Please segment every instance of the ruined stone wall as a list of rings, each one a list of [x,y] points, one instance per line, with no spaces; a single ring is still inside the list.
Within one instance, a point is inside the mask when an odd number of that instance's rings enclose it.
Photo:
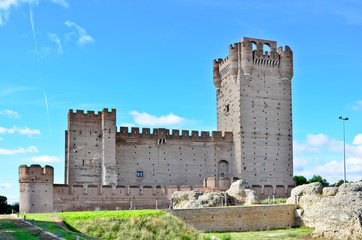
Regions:
[[[154,129],[152,135],[149,129],[143,129],[141,134],[138,128],[132,128],[130,133],[127,128],[121,128],[117,136],[117,159],[118,185],[161,185],[165,186],[176,185],[180,186],[184,185],[195,187],[203,185],[203,179],[211,176],[217,178],[220,176],[225,177],[232,177],[233,161],[234,157],[231,133],[225,133],[223,137],[221,132],[213,132],[211,136],[209,132],[204,132],[192,131],[190,136],[189,131],[172,130],[172,135],[168,129]],[[136,172],[142,172],[142,177],[138,176]]]
[[[214,62],[214,83],[217,90],[217,102],[218,130],[225,131],[233,131],[235,150],[235,171],[241,179],[246,179],[250,185],[281,185],[285,186],[293,184],[292,129],[291,81],[293,74],[293,57],[291,49],[286,46],[284,52],[281,46],[277,51],[276,42],[258,39],[243,38],[241,42],[229,47],[229,57]],[[270,51],[264,51],[262,47],[268,47]]]
[[[181,219],[187,223],[193,226],[197,229],[208,232],[220,232],[229,231],[233,232],[238,231],[249,231],[284,228],[289,228],[294,226],[294,205],[276,205],[270,206],[248,206],[238,207],[216,208],[206,208],[184,209],[177,209],[170,211],[171,214]]]

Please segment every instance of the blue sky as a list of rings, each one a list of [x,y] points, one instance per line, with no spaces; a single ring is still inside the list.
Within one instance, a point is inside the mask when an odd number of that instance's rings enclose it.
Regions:
[[[216,97],[212,74],[212,60],[228,56],[228,45],[240,41],[243,36],[277,41],[279,46],[289,45],[294,53],[294,76],[292,80],[293,99],[294,173],[310,177],[317,173],[332,183],[343,178],[343,168],[342,121],[337,118],[341,115],[351,119],[346,122],[347,180],[362,180],[362,76],[362,2],[358,0],[300,1],[173,0],[167,1],[71,0],[0,0],[0,164],[0,195],[7,195],[10,203],[18,200],[18,166],[22,164],[49,164],[55,167],[55,181],[62,184],[64,177],[64,132],[67,128],[67,114],[69,109],[100,110],[107,108],[117,108],[117,125],[174,128],[193,130],[216,130]]]

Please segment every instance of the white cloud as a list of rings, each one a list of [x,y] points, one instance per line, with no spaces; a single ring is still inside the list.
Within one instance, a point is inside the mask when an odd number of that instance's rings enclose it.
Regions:
[[[306,138],[307,140],[307,144],[318,147],[324,146],[329,143],[328,142],[329,140],[327,135],[320,133],[315,135],[313,134],[308,134]]]
[[[339,141],[334,139],[330,139],[326,134],[307,134],[305,142],[301,144],[296,141],[293,142],[294,152],[294,169],[296,175],[302,175],[309,179],[314,175],[320,175],[332,184],[343,178],[343,141]],[[352,181],[357,181],[362,179],[362,134],[360,133],[355,136],[352,144],[346,144],[346,156],[347,180]],[[312,149],[317,149],[318,151],[311,157]],[[338,153],[337,158],[335,154],[329,154],[332,152]]]
[[[0,25],[3,25],[8,20],[11,10],[14,8],[20,7],[22,5],[28,3],[33,3],[38,4],[39,2],[39,0],[0,0]],[[68,7],[69,5],[67,1],[63,0],[52,0],[53,3],[60,5],[64,7]]]
[[[125,127],[132,128],[130,127],[135,127],[135,124],[129,123],[123,123],[121,124],[120,125],[120,126]]]
[[[68,1],[67,3],[65,0],[52,0],[52,2],[60,5],[66,8],[69,7]]]
[[[12,204],[18,202],[19,202],[19,197],[18,196],[10,195],[4,195],[8,198],[7,199],[8,204]]]
[[[136,111],[133,111],[129,113],[134,116],[134,120],[135,122],[140,125],[147,126],[160,126],[173,125],[182,124],[185,120],[184,118],[177,116],[172,113],[166,116],[162,116],[158,117],[145,113],[140,113]]]
[[[296,172],[298,172],[303,171],[306,166],[310,165],[310,163],[312,160],[311,158],[295,157],[293,159],[293,167]]]
[[[304,152],[306,148],[306,146],[302,144],[301,144],[296,140],[294,140],[293,143],[293,152],[294,154],[298,154]]]
[[[40,130],[36,129],[30,129],[29,127],[19,128],[15,126],[14,126],[11,128],[5,128],[0,126],[0,134],[12,134],[16,132],[22,135],[26,135],[30,136],[35,135],[41,135]]]
[[[352,106],[353,110],[361,110],[362,108],[362,100],[357,101],[356,102],[355,101],[356,105]]]
[[[1,110],[0,113],[0,115],[2,115],[6,116],[10,118],[20,118],[20,114],[19,116],[18,112],[17,112],[7,109],[3,110]]]
[[[330,183],[335,183],[342,179],[343,179],[343,161],[337,161],[333,160],[322,165],[317,166],[300,172],[298,175],[302,175],[306,177],[306,178],[310,178],[314,175],[319,175],[326,179]],[[362,179],[362,158],[356,158],[346,158],[346,177],[348,181],[358,181]]]
[[[6,133],[13,134],[15,131],[15,127],[7,129],[8,128],[4,128],[0,126],[0,134],[5,134]]]
[[[10,149],[6,149],[0,148],[0,155],[13,155],[18,154],[33,153],[37,153],[38,151],[38,149],[34,146],[29,146],[29,147],[25,149],[26,148]]]
[[[30,129],[27,127],[26,127],[22,129],[17,129],[18,132],[23,135],[30,135],[28,136],[35,135],[40,135],[40,131],[37,129]]]
[[[309,144],[308,141],[304,143],[299,143],[298,141],[294,140],[293,143],[293,152],[294,154],[309,153],[319,153],[320,151],[320,149],[314,145],[318,143],[316,140],[315,142],[313,138],[309,138],[311,139],[309,140],[313,142],[313,144]]]
[[[354,137],[353,144],[356,145],[362,145],[362,134],[358,134]]]
[[[66,21],[65,24],[67,26],[70,28],[72,27],[76,28],[76,29],[78,33],[78,39],[77,43],[80,45],[83,45],[87,43],[95,42],[94,38],[87,34],[86,30],[75,23],[70,21]]]
[[[58,36],[57,34],[53,33],[48,33],[48,36],[49,40],[54,41],[57,45],[57,51],[60,55],[63,51],[61,41],[61,40]]]
[[[4,10],[5,11],[9,10],[11,6],[17,6],[19,1],[20,0],[1,0],[0,3],[0,10]]]
[[[56,157],[57,156],[53,156],[43,155],[45,156],[40,156],[32,157],[31,160],[32,162],[39,163],[48,163],[59,162],[61,161],[60,158]]]
[[[0,3],[0,25],[3,25],[6,21],[7,23],[10,13],[10,8],[13,6],[17,6],[18,4],[18,0],[1,0]]]
[[[12,184],[8,183],[0,183],[0,189],[3,188],[8,189],[12,188]]]

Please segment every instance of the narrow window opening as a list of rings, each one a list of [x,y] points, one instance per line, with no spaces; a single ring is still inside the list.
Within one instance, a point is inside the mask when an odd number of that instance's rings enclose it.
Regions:
[[[143,171],[137,171],[137,177],[143,177]]]

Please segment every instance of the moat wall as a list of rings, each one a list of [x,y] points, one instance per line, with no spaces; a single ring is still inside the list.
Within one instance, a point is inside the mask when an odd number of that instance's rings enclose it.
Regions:
[[[218,232],[229,231],[233,232],[238,231],[251,231],[284,228],[289,228],[295,225],[294,214],[295,205],[269,205],[267,206],[257,206],[217,208],[207,208],[185,209],[178,209],[169,211],[171,214],[200,230],[210,232]]]

